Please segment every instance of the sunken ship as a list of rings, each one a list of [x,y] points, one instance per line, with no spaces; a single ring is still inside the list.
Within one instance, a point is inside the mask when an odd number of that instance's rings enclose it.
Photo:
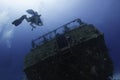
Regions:
[[[83,22],[79,19],[76,19],[64,25],[59,27],[56,29],[37,38],[32,41],[32,48],[30,52],[25,56],[24,65],[24,71],[27,77],[27,80],[110,80],[112,79],[113,71],[113,64],[108,52],[107,46],[106,46],[104,38],[104,34],[97,29],[94,25],[85,23]]]

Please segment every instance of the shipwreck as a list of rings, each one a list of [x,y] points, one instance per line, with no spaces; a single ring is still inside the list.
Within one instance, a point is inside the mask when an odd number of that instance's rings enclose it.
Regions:
[[[30,52],[25,56],[24,67],[24,71],[26,75],[28,80],[108,80],[112,79],[113,71],[113,64],[108,52],[108,49],[105,43],[104,36],[103,32],[100,32],[94,25],[85,23],[83,22],[79,19],[76,19],[72,21],[62,26],[61,26],[54,30],[44,35],[37,38],[32,41],[32,47],[33,47]]]

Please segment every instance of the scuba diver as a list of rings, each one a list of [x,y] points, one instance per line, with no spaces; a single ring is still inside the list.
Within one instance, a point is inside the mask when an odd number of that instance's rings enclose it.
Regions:
[[[37,25],[37,26],[42,26],[43,25],[43,23],[40,18],[41,15],[38,14],[39,14],[31,9],[26,10],[27,13],[31,15],[33,15],[31,17],[27,17],[26,15],[24,15],[12,22],[13,25],[17,26],[20,25],[22,22],[25,19],[27,22],[30,22],[31,27],[32,26],[32,30],[37,27],[35,25]],[[34,24],[36,24],[34,25]]]

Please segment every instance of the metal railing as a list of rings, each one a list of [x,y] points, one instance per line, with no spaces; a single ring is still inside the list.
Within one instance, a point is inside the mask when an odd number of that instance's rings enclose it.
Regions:
[[[67,23],[67,24],[61,26],[57,28],[52,31],[49,32],[33,40],[32,41],[32,48],[36,48],[34,47],[39,46],[45,43],[46,42],[51,40],[54,39],[57,34],[64,34],[64,33],[74,29],[78,27],[82,24],[82,22],[79,18],[77,19],[76,19]]]

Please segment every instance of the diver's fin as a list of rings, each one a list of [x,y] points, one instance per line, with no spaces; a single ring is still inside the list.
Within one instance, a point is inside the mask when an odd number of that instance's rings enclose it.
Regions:
[[[12,24],[16,26],[17,26],[22,23],[22,21],[18,19],[12,22]]]
[[[16,26],[20,25],[25,18],[25,15],[21,16],[18,20],[17,18],[16,20],[11,23]]]

